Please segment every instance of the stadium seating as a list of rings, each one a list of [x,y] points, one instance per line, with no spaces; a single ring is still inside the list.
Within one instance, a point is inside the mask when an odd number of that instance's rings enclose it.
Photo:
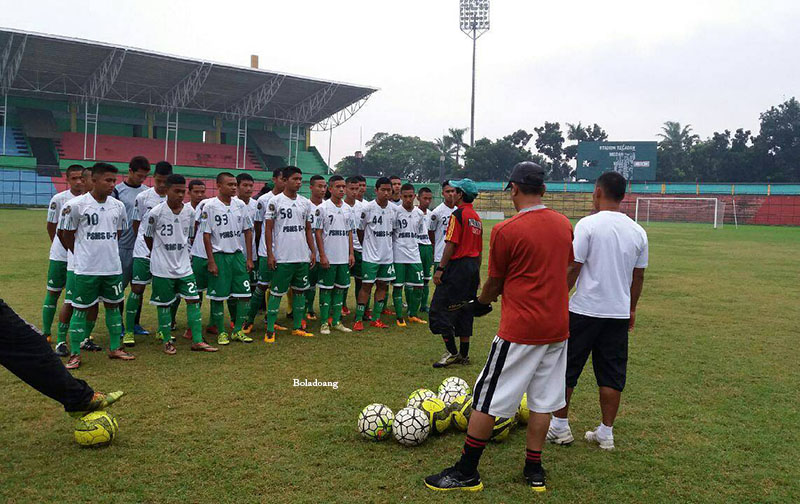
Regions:
[[[30,156],[28,146],[22,131],[18,128],[9,127],[4,133],[0,128],[0,155],[2,155],[2,147],[3,137],[5,137],[6,150],[5,155],[8,156]]]

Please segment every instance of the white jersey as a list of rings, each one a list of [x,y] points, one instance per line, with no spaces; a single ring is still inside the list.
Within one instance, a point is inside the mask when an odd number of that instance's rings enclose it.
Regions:
[[[124,204],[116,199],[109,197],[102,203],[96,201],[90,192],[71,200],[64,205],[61,225],[64,230],[75,231],[73,264],[75,275],[114,275],[122,273],[118,242],[120,234],[127,227],[127,216]]]
[[[229,205],[224,204],[219,198],[215,197],[206,201],[201,214],[203,233],[210,234],[213,253],[234,253],[239,251],[239,237],[247,230],[252,228],[252,223],[242,201],[232,198]]]
[[[318,249],[316,246],[316,240],[314,236],[313,230],[315,229],[316,214],[316,210],[326,201],[324,200],[319,204],[314,204],[314,202],[309,199],[311,205],[312,211],[312,221],[311,225],[312,233],[312,239],[315,245],[316,261],[319,262],[320,260],[320,254]]]
[[[316,208],[315,212],[313,228],[322,230],[324,250],[330,264],[349,264],[350,248],[350,237],[354,231],[354,222],[351,207],[343,202],[340,206],[336,206],[330,199],[324,202]]]
[[[66,252],[67,260],[67,272],[74,272],[74,253],[68,250]],[[64,229],[63,225],[64,221],[61,217],[61,212],[57,226],[57,232]],[[62,206],[62,213],[63,211],[63,207],[67,205],[72,205],[72,201],[80,197],[78,196],[66,201]],[[60,241],[57,236],[55,239],[56,240]],[[62,245],[63,249],[63,243]]]
[[[402,264],[412,264],[421,263],[421,259],[419,249],[419,236],[425,231],[425,216],[419,208],[414,207],[409,211],[401,206],[396,210],[395,215],[393,236],[394,240],[393,249],[394,262]]]
[[[56,194],[51,198],[48,209],[47,218],[47,222],[55,224],[58,227],[64,204],[73,199],[77,196],[69,190],[65,190]],[[66,262],[68,258],[67,250],[66,250],[56,235],[51,244],[49,255],[49,259],[55,261],[62,261]]]
[[[204,259],[208,259],[203,240],[202,231],[204,219],[203,218],[203,211],[205,203],[210,200],[206,199],[199,202],[197,206],[193,211],[194,223],[196,226],[196,230],[193,243],[191,249],[191,256],[195,256]]]
[[[431,212],[429,230],[434,232],[435,239],[434,248],[434,261],[437,262],[441,261],[444,251],[446,235],[450,217],[457,207],[450,208],[445,203],[441,203]]]
[[[293,200],[283,193],[275,196],[269,200],[265,214],[265,221],[273,221],[273,252],[277,263],[310,263],[310,251],[306,236],[306,227],[313,223],[314,206],[307,197],[297,194]]]
[[[424,216],[424,231],[419,235],[418,240],[419,245],[432,245],[428,234],[430,227],[432,212],[429,208],[427,211],[423,211],[420,209]]]
[[[352,236],[353,244],[354,251],[362,252],[362,246],[360,241],[355,230],[357,229],[358,225],[358,218],[361,214],[361,210],[363,206],[363,202],[358,200],[354,200],[354,204],[352,206],[348,205],[349,209],[350,208],[353,219],[353,232]],[[345,202],[346,206],[348,204]]]
[[[232,199],[238,200],[245,204],[245,210],[249,215],[251,222],[255,223],[257,212],[257,199],[251,198],[246,203],[235,195]],[[253,235],[251,249],[252,259],[255,261],[257,254],[258,245],[255,241],[255,237]],[[240,249],[246,257],[245,248],[245,238],[243,233],[240,237]]]
[[[394,205],[397,207],[402,207],[402,198],[397,199],[399,200],[394,200],[390,199],[389,202],[389,203]]]
[[[150,252],[144,240],[144,233],[146,226],[148,213],[153,208],[166,200],[166,193],[163,197],[157,193],[152,187],[137,195],[134,205],[133,215],[131,225],[136,221],[140,222],[134,245],[133,258],[150,258]]]
[[[257,251],[259,257],[267,258],[265,231],[264,220],[268,208],[268,204],[271,199],[276,196],[272,191],[269,191],[257,199],[257,208],[255,220],[254,222],[262,222],[261,233],[259,238]],[[274,243],[273,245],[273,252],[274,250]]]
[[[364,237],[362,245],[362,261],[377,264],[392,264],[394,260],[392,240],[393,223],[397,207],[388,202],[384,209],[375,200],[363,205],[358,222],[358,228],[364,231]]]
[[[182,206],[181,210],[177,215],[168,205],[166,201],[151,209],[148,214],[147,222],[142,224],[145,229],[144,236],[153,239],[153,247],[150,260],[150,270],[153,275],[163,278],[184,278],[192,273],[190,257],[188,252],[190,240],[194,235],[194,212],[190,204]]]

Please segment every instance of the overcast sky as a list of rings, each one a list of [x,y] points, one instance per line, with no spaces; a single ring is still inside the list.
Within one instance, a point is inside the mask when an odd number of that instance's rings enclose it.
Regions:
[[[552,2],[528,0],[494,0],[491,6],[491,30],[478,41],[476,137],[498,138],[520,128],[530,131],[545,121],[599,123],[613,140],[653,140],[664,120],[689,123],[704,139],[714,131],[744,127],[758,132],[758,113],[800,93],[800,63],[796,55],[800,42],[800,1],[673,0],[665,2],[623,0]],[[435,138],[448,128],[469,126],[471,43],[458,27],[458,0],[358,0],[162,1],[0,0],[0,26],[78,37],[247,66],[250,54],[259,54],[262,68],[381,88],[351,120],[333,131],[332,163],[360,148],[375,133],[381,131]],[[328,132],[313,134],[312,142],[327,157]]]

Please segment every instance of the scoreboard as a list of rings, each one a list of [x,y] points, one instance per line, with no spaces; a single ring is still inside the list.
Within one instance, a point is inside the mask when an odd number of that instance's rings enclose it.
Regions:
[[[578,143],[577,164],[577,179],[595,180],[603,173],[609,171],[615,171],[623,175],[627,180],[638,181],[652,181],[656,180],[657,158],[657,141],[639,141],[625,142],[611,141],[593,142],[583,141]]]

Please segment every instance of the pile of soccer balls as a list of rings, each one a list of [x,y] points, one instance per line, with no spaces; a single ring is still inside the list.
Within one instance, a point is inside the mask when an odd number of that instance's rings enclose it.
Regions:
[[[387,405],[376,403],[370,404],[361,411],[358,417],[358,431],[364,438],[379,442],[392,436],[403,446],[415,446],[424,442],[430,434],[442,434],[452,426],[461,431],[466,431],[472,409],[472,392],[467,382],[459,377],[452,376],[445,379],[438,387],[438,394],[426,388],[415,389],[409,396],[406,405],[395,414]],[[497,442],[507,438],[512,427],[518,423],[528,423],[527,397],[523,397],[518,413],[512,418],[497,418],[491,439]]]
[[[87,414],[78,419],[75,426],[74,433],[75,441],[80,445],[86,447],[98,447],[110,445],[118,433],[119,426],[116,418],[107,411],[95,411]]]

